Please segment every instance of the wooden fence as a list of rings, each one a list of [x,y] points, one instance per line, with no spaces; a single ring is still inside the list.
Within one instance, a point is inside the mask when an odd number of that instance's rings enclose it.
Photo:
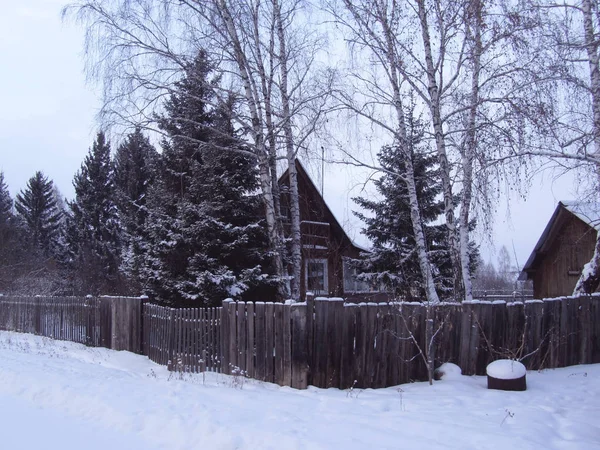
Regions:
[[[0,329],[28,333],[80,343],[90,346],[137,352],[141,352],[141,299],[120,297],[8,297],[0,295]]]
[[[195,373],[205,371],[221,372],[221,308],[195,308],[175,309],[147,303],[143,305],[143,354],[156,363],[167,366],[172,370],[176,370]]]
[[[301,389],[310,384],[323,388],[384,387],[428,378],[422,353],[427,347],[425,336],[427,307],[419,303],[374,303],[346,304],[342,299],[307,299],[306,303],[288,304],[225,301],[220,308],[173,309],[143,302],[138,298],[0,298],[0,328],[31,333],[98,346],[142,352],[152,360],[173,370],[198,372],[206,370],[228,374],[235,374]],[[520,302],[488,301],[439,304],[430,310],[435,336],[433,348],[436,365],[452,361],[461,367],[465,375],[484,374],[487,364],[496,359],[509,357],[519,359],[530,369],[551,368],[590,363],[600,363],[600,295]]]

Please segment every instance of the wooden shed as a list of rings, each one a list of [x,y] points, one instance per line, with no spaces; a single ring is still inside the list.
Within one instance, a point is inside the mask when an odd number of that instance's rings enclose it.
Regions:
[[[361,253],[369,250],[359,246],[350,238],[325,202],[319,190],[300,161],[296,160],[298,179],[302,244],[301,295],[303,299],[307,291],[323,296],[341,297],[349,301],[387,301],[387,294],[380,293],[364,283],[357,281],[354,277],[354,271],[349,263],[350,259],[359,258]],[[282,216],[289,218],[289,177],[287,169],[279,179],[281,198]]]
[[[597,234],[600,229],[600,203],[586,202],[560,201],[543,232],[521,273],[519,280],[533,280],[534,298],[548,298],[571,295],[580,276],[584,265],[589,262],[594,252]]]

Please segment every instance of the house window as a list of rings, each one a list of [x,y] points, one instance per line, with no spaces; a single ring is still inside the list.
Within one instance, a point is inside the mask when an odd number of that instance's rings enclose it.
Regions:
[[[344,293],[368,293],[379,292],[383,289],[377,289],[372,286],[367,282],[356,279],[357,273],[357,269],[352,264],[352,258],[343,258],[343,267],[344,289]]]
[[[317,294],[324,294],[328,293],[328,280],[327,259],[309,259],[306,261],[305,274],[307,291]]]

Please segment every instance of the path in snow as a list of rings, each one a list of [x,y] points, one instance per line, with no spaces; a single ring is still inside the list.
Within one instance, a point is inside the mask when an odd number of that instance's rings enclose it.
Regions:
[[[237,380],[231,377],[214,374],[187,376],[182,381],[142,356],[14,333],[0,332],[0,444],[6,449],[148,449],[345,449],[449,448],[466,449],[600,449],[600,365],[578,366],[527,374],[528,390],[524,392],[487,391],[485,377],[461,377],[428,385],[417,383],[384,389],[345,391],[310,388],[300,391],[251,380]]]

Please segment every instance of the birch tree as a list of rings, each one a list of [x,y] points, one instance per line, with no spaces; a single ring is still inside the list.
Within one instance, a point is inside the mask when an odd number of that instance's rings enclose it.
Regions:
[[[389,24],[390,43],[382,44],[372,39],[364,43],[376,54],[375,65],[391,51],[396,62],[402,92],[414,94],[427,122],[429,137],[437,153],[443,192],[445,220],[453,269],[454,298],[472,300],[471,276],[468,256],[473,211],[480,210],[486,226],[491,224],[484,219],[490,215],[500,172],[506,167],[492,164],[504,155],[513,153],[532,137],[530,121],[540,104],[537,97],[529,94],[537,73],[530,68],[535,65],[536,51],[523,45],[536,24],[516,3],[502,2],[487,4],[479,0],[450,1],[442,0],[417,0],[402,2],[374,0],[342,0],[330,7],[337,19],[353,35],[349,42],[354,42],[359,14],[372,28],[383,15]],[[390,104],[390,96],[376,85],[380,79],[366,80],[360,75],[360,82],[367,88],[360,91],[363,97],[369,96],[368,105]],[[350,11],[347,18],[340,10]],[[493,178],[489,169],[496,171]],[[458,218],[455,211],[460,206]]]
[[[565,171],[576,170],[584,187],[583,197],[596,208],[600,208],[600,19],[600,6],[596,0],[577,0],[561,2],[532,0],[526,4],[538,15],[543,26],[537,37],[552,51],[545,63],[545,70],[555,73],[553,85],[542,87],[553,106],[544,117],[546,132],[537,146],[530,146],[518,156],[543,158]],[[599,232],[592,258],[585,266],[576,284],[573,295],[588,294],[594,291],[600,282],[600,236]]]

